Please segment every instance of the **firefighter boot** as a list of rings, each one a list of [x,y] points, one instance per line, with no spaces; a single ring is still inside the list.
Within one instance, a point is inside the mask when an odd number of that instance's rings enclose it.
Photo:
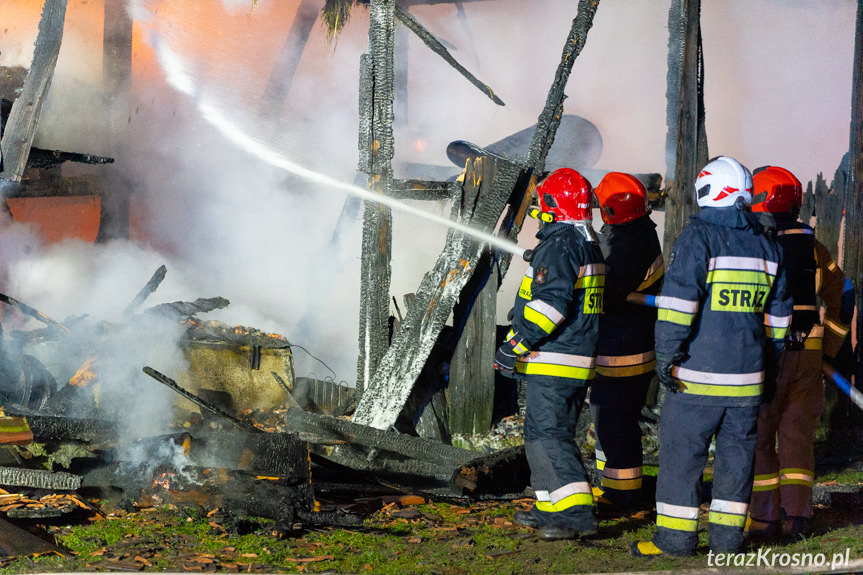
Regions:
[[[570,520],[563,523],[542,525],[537,531],[537,535],[541,538],[547,540],[576,539],[591,537],[597,533],[597,521],[595,516],[591,513],[582,515],[576,519]]]
[[[654,558],[657,557],[680,557],[693,555],[692,553],[684,554],[678,554],[666,552],[661,549],[651,541],[640,540],[631,544],[630,549],[631,554],[636,557]]]
[[[513,515],[513,521],[517,524],[533,528],[537,528],[542,525],[542,521],[536,512],[535,506],[526,511],[522,510],[516,510]]]
[[[789,537],[793,540],[799,540],[804,539],[809,536],[808,522],[808,518],[804,517],[787,516],[784,521],[782,527],[782,532],[784,536]]]

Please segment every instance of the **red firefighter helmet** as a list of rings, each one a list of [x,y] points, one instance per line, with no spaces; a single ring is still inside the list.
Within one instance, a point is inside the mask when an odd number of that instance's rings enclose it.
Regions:
[[[752,204],[752,211],[757,212],[781,213],[798,212],[802,205],[802,199],[803,193],[800,181],[788,170],[777,166],[765,166],[754,171],[753,178],[754,194]]]
[[[578,220],[592,221],[592,186],[581,174],[571,168],[561,168],[554,171],[543,180],[537,187],[537,192],[542,212],[553,214],[557,221]]]
[[[620,224],[632,221],[649,214],[646,190],[643,184],[632,175],[618,172],[609,172],[603,178],[595,190],[596,197],[599,204],[603,221],[607,224]]]

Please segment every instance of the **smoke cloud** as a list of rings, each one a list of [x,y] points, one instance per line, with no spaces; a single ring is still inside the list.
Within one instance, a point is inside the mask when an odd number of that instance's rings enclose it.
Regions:
[[[101,2],[70,1],[63,49],[38,134],[39,146],[115,156],[118,162],[110,168],[63,167],[65,175],[109,170],[128,183],[138,236],[97,246],[74,243],[40,247],[31,229],[5,221],[0,258],[7,290],[56,318],[85,313],[100,319],[115,318],[159,264],[168,264],[168,278],[147,304],[217,296],[227,297],[232,305],[206,317],[283,334],[324,361],[339,380],[354,383],[357,351],[361,214],[350,218],[346,193],[293,176],[240,149],[201,112],[203,104],[215,108],[257,142],[313,170],[350,184],[356,177],[359,59],[367,51],[368,11],[358,5],[338,40],[328,44],[318,19],[313,26],[284,100],[265,95],[300,1],[202,0],[194,2],[136,0],[128,5],[135,19],[132,87],[119,132],[108,137],[107,102],[116,107],[92,71],[100,68]],[[702,6],[709,153],[732,155],[750,167],[771,163],[789,167],[805,183],[821,171],[830,179],[848,145],[855,6],[854,0],[804,1],[732,0]],[[411,14],[447,45],[455,58],[495,91],[507,106],[497,106],[401,26],[396,58],[406,62],[407,97],[396,102],[396,174],[409,178],[418,166],[452,177],[460,171],[445,156],[446,145],[457,139],[487,145],[534,124],[543,106],[577,7],[571,0],[499,0],[411,6]],[[593,168],[633,172],[665,172],[667,24],[669,1],[621,0],[602,4],[568,84],[565,112],[591,120],[602,135],[602,151]],[[413,215],[394,215],[392,295],[413,292],[443,246],[447,230]],[[15,22],[0,34],[0,65],[28,65],[39,16],[21,0],[3,0],[4,22]],[[155,357],[137,358],[166,373],[182,367],[182,359],[165,344]],[[500,293],[502,315],[510,307],[524,263],[515,261]],[[330,376],[329,370],[296,348],[297,375]],[[429,212],[448,215],[447,204],[414,202]],[[519,241],[532,248],[535,227],[527,226]]]

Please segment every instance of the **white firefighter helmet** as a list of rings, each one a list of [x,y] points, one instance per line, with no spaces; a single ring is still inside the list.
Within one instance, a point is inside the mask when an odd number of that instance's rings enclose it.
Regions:
[[[751,172],[734,159],[726,156],[719,156],[712,159],[702,169],[697,178],[695,184],[697,202],[700,207],[725,207],[734,205],[738,197],[743,199],[746,204],[751,204],[753,185]]]

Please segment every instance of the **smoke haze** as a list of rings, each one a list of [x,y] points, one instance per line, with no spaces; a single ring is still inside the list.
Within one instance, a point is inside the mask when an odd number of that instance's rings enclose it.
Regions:
[[[41,247],[28,227],[4,221],[1,262],[5,291],[58,319],[83,314],[114,320],[162,262],[168,266],[168,278],[146,304],[223,295],[232,305],[205,317],[280,333],[326,362],[340,380],[354,383],[357,349],[361,218],[341,218],[346,193],[312,184],[275,168],[236,147],[199,113],[203,102],[216,107],[256,141],[308,167],[350,184],[355,179],[357,160],[359,58],[367,50],[368,10],[357,6],[340,38],[330,44],[316,21],[284,102],[263,97],[300,1],[250,0],[136,0],[129,5],[135,20],[132,93],[118,134],[107,135],[106,101],[101,86],[102,1],[70,0],[63,46],[36,140],[39,147],[114,156],[118,161],[111,168],[64,165],[64,174],[113,172],[128,182],[134,209],[135,240],[94,246],[73,242]],[[709,153],[731,155],[752,168],[772,162],[790,168],[804,183],[822,171],[829,180],[848,147],[855,7],[854,0],[729,0],[702,4]],[[497,106],[401,26],[397,56],[407,60],[407,101],[396,102],[396,174],[407,178],[418,163],[455,176],[460,170],[445,157],[446,144],[459,139],[487,145],[534,124],[543,106],[577,7],[571,0],[500,0],[464,2],[464,19],[453,4],[413,6],[410,13],[448,46],[456,59],[495,91],[507,106]],[[669,1],[619,0],[602,4],[569,81],[565,111],[593,121],[603,137],[596,169],[665,173],[667,25]],[[396,214],[393,226],[393,296],[413,292],[443,246],[446,230],[414,216]],[[5,29],[0,32],[0,66],[29,66],[40,11],[24,0],[0,0]],[[523,263],[515,262],[500,294],[502,314],[510,307]],[[329,370],[296,349],[297,375],[329,376]],[[166,346],[159,346],[161,361],[151,365],[168,375],[183,362]],[[449,205],[415,202],[429,212],[447,215]],[[531,248],[535,226],[526,227],[519,244]]]

